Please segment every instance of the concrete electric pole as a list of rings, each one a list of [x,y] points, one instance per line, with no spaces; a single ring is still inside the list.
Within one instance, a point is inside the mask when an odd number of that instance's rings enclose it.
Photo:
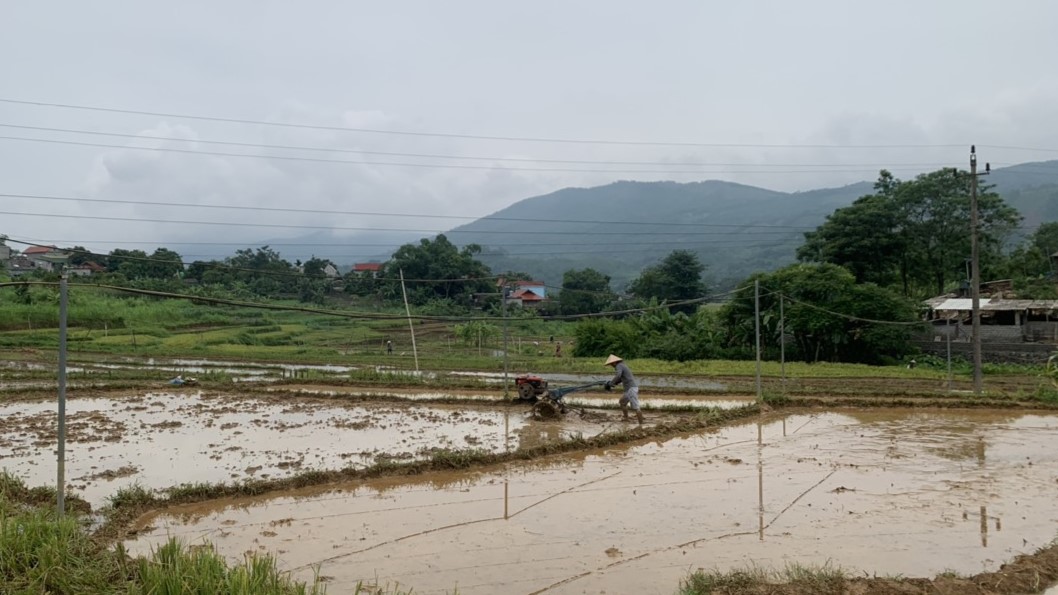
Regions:
[[[970,284],[971,294],[972,324],[971,339],[973,356],[973,388],[975,396],[980,396],[983,382],[982,373],[982,360],[980,326],[980,271],[978,238],[979,232],[978,201],[977,193],[978,185],[977,179],[979,175],[985,175],[990,173],[990,165],[986,163],[985,172],[978,174],[975,146],[972,145],[970,153],[971,197],[970,229],[971,241],[971,277]]]

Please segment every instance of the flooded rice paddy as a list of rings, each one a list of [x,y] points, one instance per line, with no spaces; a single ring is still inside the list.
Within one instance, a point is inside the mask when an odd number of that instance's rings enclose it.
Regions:
[[[311,375],[316,378],[339,380],[347,379],[351,373],[367,371],[402,378],[436,379],[441,378],[459,378],[476,380],[489,385],[513,384],[516,373],[485,372],[409,370],[387,365],[360,366],[325,364],[299,364],[252,362],[234,362],[208,359],[168,358],[122,358],[112,361],[87,361],[69,364],[66,370],[72,380],[98,378],[105,378],[112,373],[131,372],[157,375],[159,382],[164,382],[174,376],[223,375],[237,382],[263,383]],[[36,362],[0,361],[0,388],[47,386],[46,382],[26,382],[21,377],[27,372],[54,371],[54,365]],[[726,385],[707,379],[648,375],[640,378],[640,383],[647,388],[659,388],[716,391],[726,390]],[[547,377],[553,386],[564,386],[603,381],[610,377],[606,374],[561,374],[548,373]]]
[[[308,579],[316,567],[338,593],[360,582],[414,587],[416,593],[561,593],[671,593],[681,578],[696,568],[727,570],[752,565],[781,568],[787,563],[826,564],[872,575],[932,576],[947,571],[967,574],[996,569],[1007,560],[1050,543],[1058,533],[1058,449],[1058,415],[1009,412],[886,410],[833,413],[791,413],[702,433],[468,472],[430,474],[413,479],[389,478],[185,506],[142,519],[140,537],[125,544],[135,553],[145,553],[172,535],[192,544],[210,540],[224,554],[238,560],[245,552],[275,552],[282,567]]]
[[[495,403],[503,392],[495,390],[461,390],[427,391],[417,388],[370,388],[343,386],[297,385],[282,385],[284,386],[266,389],[266,392],[334,396],[347,396],[364,398],[375,397],[383,397],[396,395],[403,399],[418,401],[454,399]],[[641,397],[644,410],[671,408],[702,407],[729,409],[751,405],[756,401],[753,397],[665,394],[658,397],[644,392]],[[575,407],[588,407],[613,406],[620,397],[620,393],[582,392],[564,396],[564,402]],[[511,390],[508,398],[514,400],[515,392]]]
[[[426,457],[437,449],[481,449],[496,453],[563,439],[574,433],[592,437],[607,427],[603,413],[589,421],[574,414],[557,423],[533,422],[527,408],[466,404],[455,406],[398,403],[344,403],[337,399],[301,398],[264,398],[185,391],[118,397],[75,398],[67,402],[66,478],[74,494],[97,506],[120,488],[134,484],[156,490],[194,482],[235,482],[252,478],[265,479],[286,477],[303,471],[363,467],[382,460],[411,460]],[[0,466],[24,479],[30,485],[54,484],[56,469],[57,417],[55,402],[0,403]]]

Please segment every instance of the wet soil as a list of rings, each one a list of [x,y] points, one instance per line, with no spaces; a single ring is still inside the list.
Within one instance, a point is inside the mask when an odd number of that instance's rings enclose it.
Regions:
[[[1004,593],[1053,580],[1058,564],[1055,551],[1019,560],[1051,542],[1058,530],[1058,509],[1052,504],[1058,487],[1058,455],[1051,446],[1058,438],[1058,416],[1048,413],[874,409],[790,414],[717,430],[463,472],[433,473],[413,479],[387,478],[178,507],[141,519],[141,537],[126,544],[135,552],[146,551],[172,534],[193,543],[207,538],[233,560],[248,551],[276,552],[283,566],[306,578],[315,565],[339,593],[361,580],[414,587],[417,593],[442,593],[458,587],[460,593],[669,593],[694,568],[729,570],[752,564],[779,569],[789,563],[837,565],[859,576],[934,576],[947,572],[974,578],[853,580],[836,593]],[[746,593],[807,593],[794,586],[767,586]]]
[[[396,396],[407,399],[426,402],[437,401],[470,400],[504,404],[499,398],[503,393],[497,389],[487,390],[455,389],[424,390],[420,387],[368,388],[357,386],[337,386],[303,383],[261,388],[256,391],[273,394],[318,395],[369,398]],[[648,409],[691,407],[706,407],[728,409],[754,404],[754,396],[713,396],[697,394],[665,393],[658,395],[643,395],[643,406]],[[575,406],[593,408],[614,406],[620,397],[614,393],[594,392],[577,392],[564,398],[567,403]],[[516,393],[511,389],[508,399],[514,399]]]
[[[67,404],[66,476],[73,493],[98,506],[119,489],[134,484],[157,490],[188,483],[214,483],[283,478],[310,470],[361,468],[383,461],[411,461],[429,457],[440,449],[494,452],[513,451],[579,436],[590,437],[620,426],[616,412],[573,412],[557,422],[532,421],[528,406],[464,403],[431,405],[403,402],[378,395],[356,402],[314,397],[280,397],[214,394],[186,389],[176,392],[130,394],[123,390],[83,397],[73,394]],[[4,467],[32,485],[46,485],[54,480],[57,437],[57,416],[55,403],[39,400],[0,404],[0,457]]]

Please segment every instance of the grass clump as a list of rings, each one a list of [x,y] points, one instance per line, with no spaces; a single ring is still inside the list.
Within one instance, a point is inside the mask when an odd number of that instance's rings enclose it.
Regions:
[[[768,583],[769,573],[765,570],[755,567],[744,568],[727,572],[698,570],[682,581],[678,595],[706,595],[747,589]]]
[[[772,570],[755,566],[723,572],[716,570],[708,571],[701,569],[693,573],[681,582],[679,595],[700,595],[744,593],[761,593],[770,592],[772,587],[782,584],[792,587],[799,592],[819,594],[845,594],[848,572],[828,562],[820,566],[812,566],[795,563],[787,564],[782,570]]]
[[[133,485],[119,489],[116,493],[106,498],[109,504],[113,509],[132,508],[153,505],[157,500],[152,490],[146,488],[138,483],[133,484]]]
[[[491,452],[480,449],[439,449],[431,453],[430,460],[431,465],[436,469],[461,469],[469,467],[489,461],[494,458]]]
[[[326,593],[318,578],[310,585],[292,580],[289,575],[278,570],[275,559],[266,555],[248,555],[241,564],[231,566],[209,546],[186,547],[173,538],[156,549],[150,558],[137,559],[136,573],[140,593],[221,593],[233,595],[314,595]]]
[[[209,499],[222,497],[226,495],[230,492],[227,485],[223,483],[219,483],[215,484],[203,482],[196,482],[192,483],[185,483],[165,490],[170,502],[199,501]]]
[[[34,509],[13,513],[0,508],[0,590],[6,593],[47,593],[51,594],[110,593],[129,592],[121,586],[127,582],[121,557],[111,551],[101,548],[91,540],[75,516],[56,517],[53,512],[42,509]]]
[[[786,582],[796,586],[808,588],[817,593],[844,593],[844,585],[849,573],[838,566],[832,566],[829,560],[822,565],[804,565],[796,563],[790,563],[778,574],[780,581]]]
[[[172,595],[195,594],[266,595],[318,595],[326,592],[317,576],[311,583],[298,582],[278,570],[275,560],[268,556],[250,555],[241,564],[230,565],[210,547],[187,547],[172,539],[146,557],[130,559],[122,546],[110,549],[91,537],[81,516],[76,513],[60,516],[49,506],[34,506],[9,498],[35,493],[17,478],[3,471],[0,475],[0,593],[66,595]],[[116,506],[133,506],[154,501],[154,495],[140,486],[127,487],[109,500]]]

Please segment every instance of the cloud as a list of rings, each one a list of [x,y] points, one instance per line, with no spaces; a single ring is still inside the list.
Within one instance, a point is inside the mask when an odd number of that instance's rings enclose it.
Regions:
[[[520,172],[482,169],[402,167],[388,163],[454,163],[450,160],[368,155],[331,151],[287,150],[208,144],[201,140],[221,139],[252,143],[350,151],[363,150],[428,154],[460,154],[459,143],[444,139],[427,139],[297,128],[257,127],[231,132],[208,123],[178,124],[163,121],[134,133],[152,139],[127,142],[130,148],[108,149],[98,154],[83,182],[80,194],[88,198],[133,202],[137,204],[79,202],[70,210],[84,217],[114,217],[136,219],[140,222],[91,221],[92,239],[170,243],[216,241],[258,243],[264,238],[294,237],[314,233],[314,227],[335,227],[334,237],[366,243],[381,242],[392,235],[369,230],[403,229],[424,230],[423,237],[467,221],[429,217],[433,215],[485,215],[524,197],[554,188],[539,176]],[[376,111],[345,111],[329,113],[294,104],[276,112],[274,121],[376,129],[412,128],[398,117]],[[259,157],[140,150],[131,146],[206,152],[251,154]],[[264,158],[270,155],[355,162],[351,164]],[[410,217],[352,215],[347,212],[419,215]],[[193,207],[151,205],[158,202],[197,205]],[[266,209],[295,209],[315,212],[274,212]],[[231,204],[245,209],[208,208]],[[222,225],[255,223],[263,226]],[[194,222],[176,224],[164,220]]]

